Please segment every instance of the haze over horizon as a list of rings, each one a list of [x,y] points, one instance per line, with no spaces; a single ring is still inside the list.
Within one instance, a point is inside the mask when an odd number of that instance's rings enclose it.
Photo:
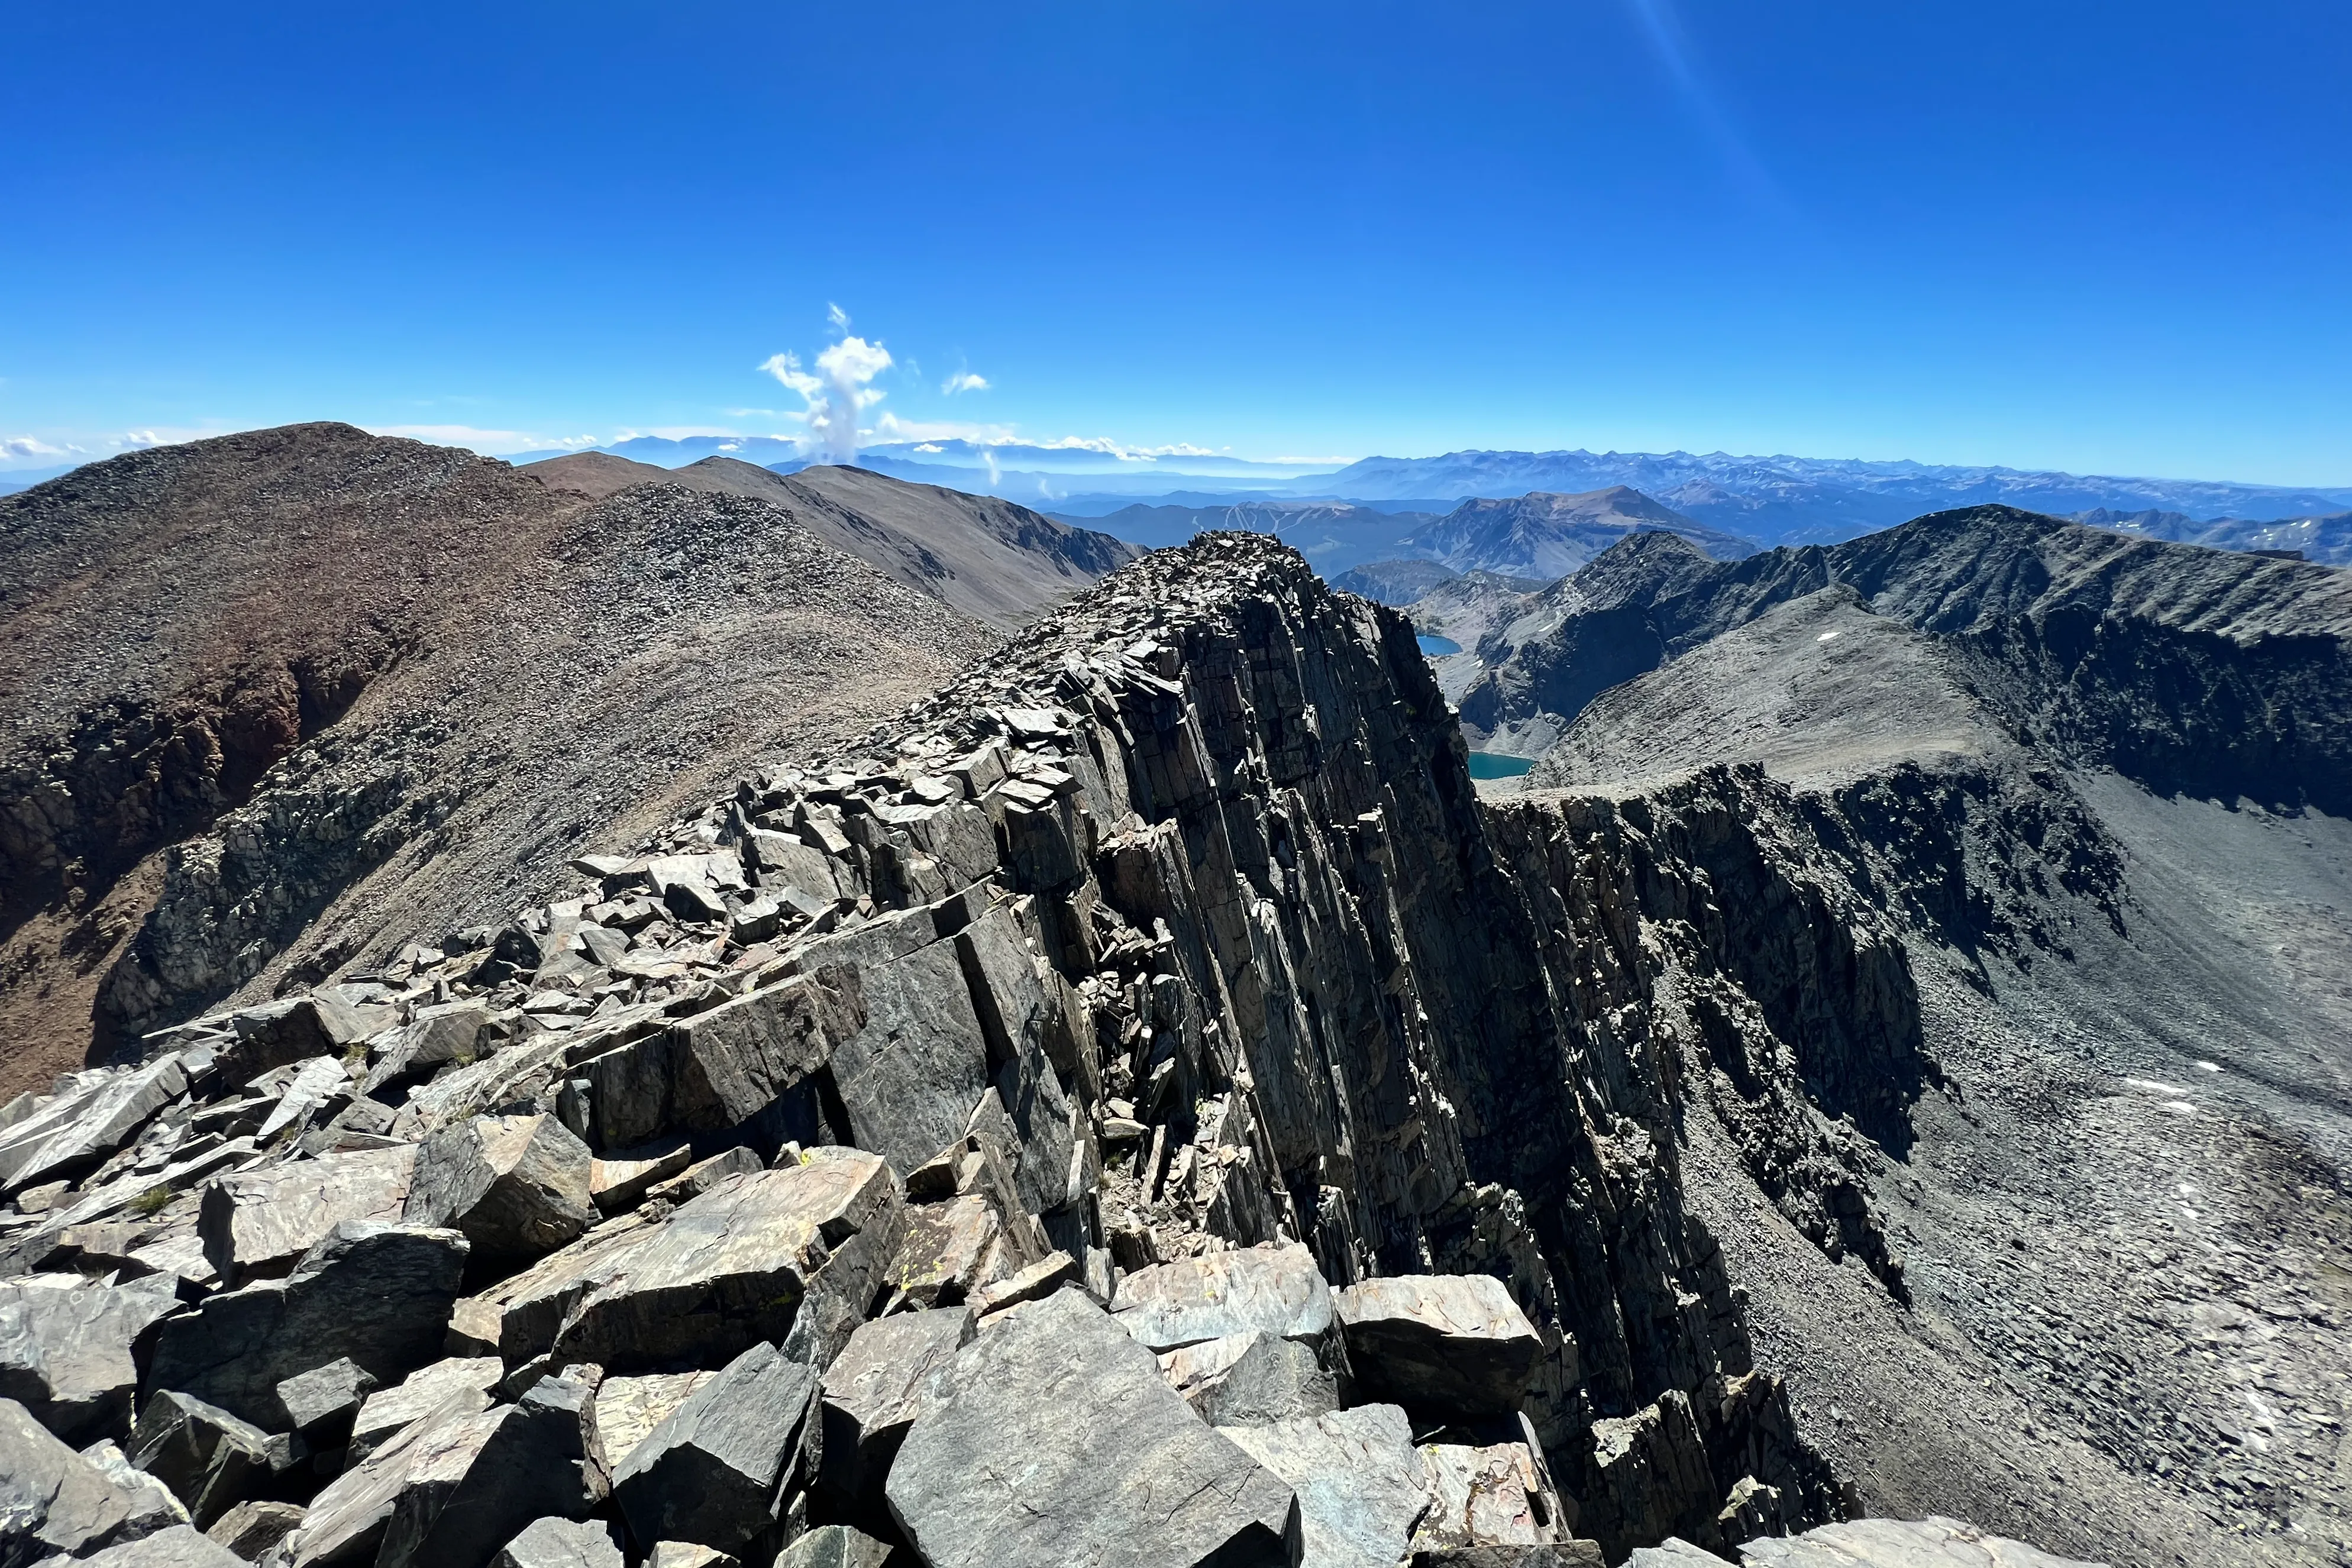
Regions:
[[[889,19],[680,5],[652,18],[417,9],[379,17],[256,8],[231,19],[152,5],[28,8],[0,75],[16,227],[0,264],[0,470],[36,471],[154,441],[322,418],[508,455],[689,433],[782,436],[835,458],[875,443],[1017,441],[1309,465],[1473,449],[1779,454],[2308,486],[2352,486],[2351,329],[2338,262],[2352,227],[2352,113],[2334,88],[2352,63],[2352,19],[2312,7],[2168,3],[2116,19],[2003,4],[1951,16],[1838,5],[1769,16],[1714,0],[1619,0],[1538,11],[1191,7],[1176,17],[1040,7],[1006,20],[919,5]]]

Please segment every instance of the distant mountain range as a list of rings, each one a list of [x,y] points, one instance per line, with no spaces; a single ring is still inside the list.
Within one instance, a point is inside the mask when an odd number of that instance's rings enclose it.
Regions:
[[[2098,508],[2075,515],[2072,520],[2095,527],[2160,539],[2244,551],[2299,553],[2309,561],[2352,568],[2352,510],[2324,516],[2263,522],[2232,518],[2204,522],[2177,512],[2150,510],[2126,514]]]

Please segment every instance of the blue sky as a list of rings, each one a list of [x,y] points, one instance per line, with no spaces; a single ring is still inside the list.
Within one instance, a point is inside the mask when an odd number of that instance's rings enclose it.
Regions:
[[[2352,475],[2352,7],[2316,4],[1560,0],[1543,5],[1243,5],[940,6],[79,5],[16,0],[0,71],[0,465],[35,467],[142,440],[316,418],[432,433],[493,450],[640,432],[804,433],[808,402],[764,363],[819,381],[818,356],[850,336],[862,431],[1194,445],[1254,457],[1423,455],[1463,446],[1780,452],[2330,485]]]

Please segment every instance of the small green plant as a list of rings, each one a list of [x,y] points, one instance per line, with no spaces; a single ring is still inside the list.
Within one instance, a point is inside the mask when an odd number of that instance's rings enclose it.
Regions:
[[[126,1206],[129,1211],[142,1218],[152,1217],[166,1207],[173,1200],[175,1195],[171,1187],[160,1185],[142,1191]]]

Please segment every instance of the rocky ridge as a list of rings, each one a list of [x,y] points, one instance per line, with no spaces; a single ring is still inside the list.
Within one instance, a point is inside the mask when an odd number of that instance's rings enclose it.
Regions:
[[[1677,800],[1478,802],[1456,728],[1402,616],[1327,591],[1297,557],[1263,538],[1227,535],[1143,560],[850,748],[752,771],[719,801],[618,854],[579,860],[584,888],[503,924],[433,935],[299,993],[163,1030],[137,1065],[77,1075],[0,1111],[7,1288],[38,1305],[5,1321],[12,1459],[67,1477],[10,1536],[81,1553],[202,1512],[214,1537],[279,1563],[537,1561],[582,1520],[583,1561],[877,1562],[892,1547],[941,1563],[1123,1562],[1612,1563],[1673,1535],[1715,1551],[1832,1520],[1849,1502],[1754,1351],[1720,1247],[1685,1200],[1685,1120],[1720,1117],[1787,1221],[1898,1296],[1906,1276],[1864,1178],[1923,1077],[1909,961],[1881,917],[1791,850],[1801,823],[1753,813],[1730,773]]]

